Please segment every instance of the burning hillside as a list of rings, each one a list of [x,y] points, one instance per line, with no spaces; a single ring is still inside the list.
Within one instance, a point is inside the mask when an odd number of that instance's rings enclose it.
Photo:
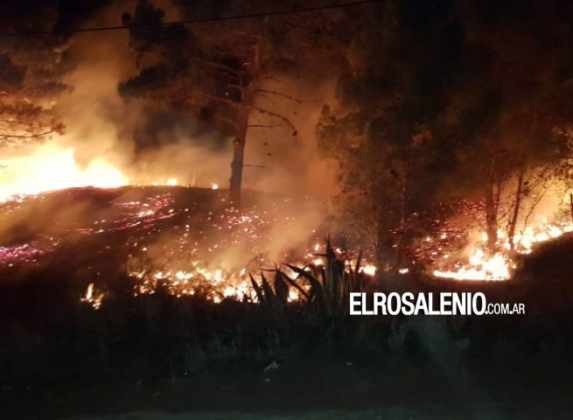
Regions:
[[[218,392],[252,396],[258,409],[274,398],[293,409],[280,387],[289,381],[300,395],[300,378],[315,378],[322,389],[332,381],[315,368],[331,355],[344,384],[355,382],[355,393],[341,386],[328,396],[371,394],[374,401],[392,401],[397,388],[410,401],[423,401],[409,391],[425,381],[462,409],[450,418],[504,418],[516,411],[497,404],[509,392],[522,392],[521,383],[543,384],[558,369],[570,383],[573,337],[563,332],[572,320],[568,257],[573,248],[573,9],[571,1],[399,0],[192,0],[5,0],[0,20],[0,331],[0,401],[40,407],[35,389],[59,406],[105,405],[102,394],[127,395],[133,390],[137,403],[164,400],[174,410],[163,385],[178,390],[175,399],[197,405],[207,393],[219,409]],[[254,380],[229,388],[217,379],[199,394],[185,384],[202,385],[214,366],[228,376],[247,374]],[[300,372],[290,364],[311,354],[318,356]],[[71,388],[90,395],[80,402],[64,394]],[[518,373],[516,381],[498,381],[502,370]],[[474,396],[489,408],[474,413]],[[440,302],[438,311],[426,311],[426,302]],[[309,400],[317,394],[305,383]],[[95,380],[104,392],[91,392]],[[405,377],[412,385],[395,387]],[[540,401],[534,391],[525,399]],[[43,413],[29,418],[51,418]]]
[[[254,298],[249,276],[287,262],[303,267],[307,264],[322,265],[324,232],[319,232],[319,208],[316,202],[250,193],[246,197],[245,207],[240,211],[229,205],[228,191],[182,187],[126,187],[112,189],[90,188],[67,189],[18,198],[2,204],[0,214],[3,226],[0,268],[6,281],[21,281],[39,271],[73,273],[86,287],[84,300],[99,308],[107,283],[123,270],[136,282],[134,295],[154,293],[159,286],[177,296],[206,292],[209,299],[218,302],[224,298]],[[364,271],[374,275],[374,266],[365,264]],[[298,299],[294,290],[291,299]]]
[[[105,296],[105,278],[122,269],[137,282],[134,294],[149,294],[164,286],[175,296],[205,293],[216,303],[225,298],[254,299],[250,275],[286,263],[321,266],[322,240],[337,231],[324,230],[321,225],[326,208],[308,197],[302,199],[251,193],[240,211],[231,201],[227,192],[214,183],[208,188],[177,187],[177,178],[163,178],[153,186],[129,186],[130,179],[110,163],[102,159],[93,161],[86,167],[79,166],[72,149],[41,147],[30,157],[8,160],[5,169],[0,215],[3,227],[1,231],[0,270],[10,279],[24,278],[35,270],[50,270],[66,259],[69,272],[78,272],[86,288],[83,300],[99,308]],[[510,279],[516,267],[515,256],[530,253],[535,245],[573,231],[568,213],[558,213],[552,206],[543,209],[544,214],[557,214],[550,223],[547,217],[536,215],[532,206],[529,215],[534,222],[521,224],[511,239],[503,228],[498,230],[495,253],[488,251],[488,234],[469,225],[437,232],[418,241],[412,260],[392,269],[400,274],[408,274],[415,265],[436,277],[464,281],[500,281]],[[367,261],[362,269],[370,275],[376,273],[376,266]],[[363,248],[367,243],[353,242],[357,250]],[[351,253],[345,256],[351,262],[357,257]],[[383,261],[378,261],[387,270],[393,270]],[[299,298],[294,289],[291,299]]]

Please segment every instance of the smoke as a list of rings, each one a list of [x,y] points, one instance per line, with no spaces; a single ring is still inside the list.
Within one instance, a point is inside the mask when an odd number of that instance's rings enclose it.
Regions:
[[[15,186],[0,192],[0,199],[15,192],[37,193],[47,190],[90,185],[108,187],[127,185],[174,184],[207,187],[217,184],[223,188],[228,186],[232,156],[232,139],[196,119],[190,111],[139,99],[124,99],[118,92],[119,83],[137,75],[136,60],[129,46],[129,34],[126,30],[73,34],[65,59],[74,68],[64,79],[74,89],[55,105],[66,127],[65,134],[52,139],[50,143],[25,150],[25,162],[13,160],[11,166],[14,170],[4,184]],[[251,201],[253,212],[245,223],[245,229],[259,222],[257,212],[266,212],[272,207],[272,216],[264,227],[264,235],[240,238],[210,254],[210,258],[232,265],[244,265],[256,255],[265,254],[266,258],[278,262],[286,250],[301,247],[313,236],[324,218],[325,202],[336,187],[336,166],[320,158],[315,135],[315,129],[323,104],[333,101],[335,80],[326,66],[301,71],[303,76],[287,73],[276,74],[258,88],[275,93],[257,95],[256,105],[284,116],[296,127],[297,134],[293,136],[293,129],[278,119],[254,112],[250,116],[245,158],[244,187],[264,192]],[[83,25],[88,26],[119,25],[123,11],[133,12],[135,1],[104,8]],[[180,239],[179,235],[168,234],[154,239],[149,246],[149,256],[154,260],[164,259]],[[70,212],[70,220],[89,222],[92,216],[83,210]],[[179,18],[177,9],[165,8],[167,21]],[[227,233],[221,232],[213,239],[219,242]],[[197,220],[198,224],[208,225],[209,220]],[[288,206],[282,202],[290,196]]]
[[[316,73],[307,79],[297,78],[290,75],[280,75],[271,81],[264,83],[261,87],[265,92],[256,97],[256,104],[262,108],[268,109],[289,119],[296,128],[297,134],[293,135],[292,129],[275,118],[262,114],[254,113],[249,122],[251,126],[246,147],[246,162],[245,177],[247,185],[259,190],[283,192],[292,195],[308,194],[324,199],[329,198],[336,190],[336,164],[332,161],[322,158],[318,149],[316,137],[316,128],[323,104],[334,102],[335,81],[326,74],[318,74],[320,82],[315,83]]]
[[[58,103],[57,108],[66,126],[65,135],[53,139],[51,147],[59,147],[63,150],[73,150],[74,157],[81,170],[85,170],[96,160],[107,162],[123,174],[128,183],[146,184],[163,183],[175,179],[181,184],[208,186],[214,183],[225,184],[227,176],[221,177],[222,173],[228,172],[231,151],[229,138],[224,145],[219,134],[212,130],[198,129],[197,124],[189,114],[174,111],[166,123],[154,126],[148,122],[156,118],[159,111],[146,105],[143,101],[132,99],[127,101],[118,94],[118,84],[134,75],[137,71],[135,60],[129,45],[129,33],[125,31],[106,31],[91,33],[78,33],[72,37],[67,58],[75,68],[64,80],[74,89]],[[124,11],[131,11],[136,2],[126,2],[126,4],[107,7],[87,22],[85,26],[102,26],[117,25]],[[167,20],[173,20],[179,17],[174,8],[165,8]],[[155,142],[150,145],[144,143],[151,137]],[[41,148],[26,154],[43,153]],[[214,148],[213,143],[220,147]]]
[[[135,59],[129,48],[129,35],[127,30],[76,34],[72,39],[68,57],[76,68],[65,80],[74,90],[57,105],[66,125],[66,134],[55,141],[63,147],[72,147],[78,164],[84,168],[95,159],[103,159],[118,167],[131,182],[142,184],[162,183],[175,178],[179,184],[197,186],[228,185],[232,155],[232,139],[224,137],[213,129],[202,126],[187,111],[146,106],[141,100],[131,99],[127,101],[118,95],[118,83],[136,74]],[[295,195],[311,194],[327,199],[336,187],[336,165],[320,158],[316,147],[315,129],[322,105],[334,97],[334,80],[324,68],[321,75],[320,70],[309,77],[297,77],[287,74],[276,75],[272,82],[267,82],[260,88],[281,93],[298,100],[294,101],[278,95],[266,94],[257,95],[257,104],[289,119],[297,129],[297,136],[292,136],[292,129],[280,121],[255,112],[251,114],[246,148],[245,187],[264,191]],[[131,11],[127,2],[125,6],[110,6],[95,16],[86,24],[98,26],[117,24],[124,10]],[[180,18],[177,8],[154,2],[165,9],[167,21]],[[316,83],[320,79],[328,81]]]
[[[66,97],[57,105],[66,126],[66,134],[55,142],[74,148],[76,160],[83,166],[88,164],[93,158],[105,158],[118,165],[127,163],[134,146],[129,142],[129,134],[141,109],[135,104],[126,105],[117,92],[117,83],[133,70],[128,49],[128,34],[124,32],[104,32],[98,33],[76,34],[72,40],[69,59],[75,64],[75,69],[67,78],[66,82],[73,87],[73,92]]]

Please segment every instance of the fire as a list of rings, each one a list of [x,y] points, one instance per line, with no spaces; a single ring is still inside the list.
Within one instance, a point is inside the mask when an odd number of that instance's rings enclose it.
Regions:
[[[62,146],[54,143],[50,143],[36,148],[33,152],[24,156],[15,156],[0,160],[0,203],[8,201],[20,196],[36,195],[45,192],[71,188],[85,187],[114,188],[138,184],[137,180],[130,178],[114,164],[103,157],[94,158],[86,166],[82,166],[77,162],[74,148]],[[147,185],[162,186],[176,186],[181,185],[179,178],[170,177],[157,180],[148,180]],[[210,188],[217,191],[220,187],[218,183],[210,183]]]
[[[257,297],[252,287],[249,273],[260,275],[260,271],[285,261],[306,270],[311,265],[322,267],[326,264],[324,243],[314,243],[300,256],[282,260],[284,256],[275,255],[272,260],[254,260],[251,255],[249,260],[230,261],[226,253],[233,246],[258,257],[265,252],[264,233],[276,224],[295,223],[292,217],[274,216],[258,210],[238,212],[231,208],[221,215],[209,213],[208,222],[218,235],[208,236],[204,243],[199,244],[191,232],[187,214],[190,208],[178,208],[174,203],[173,193],[163,192],[139,199],[118,199],[113,202],[111,216],[95,220],[90,224],[76,228],[76,233],[82,235],[101,235],[138,228],[140,233],[127,243],[131,253],[146,259],[148,255],[160,255],[166,259],[155,264],[144,263],[127,271],[138,280],[134,295],[155,294],[160,287],[177,297],[200,294],[215,303],[228,299],[256,301]],[[135,184],[134,180],[104,157],[95,158],[84,166],[78,164],[74,148],[51,143],[36,147],[29,155],[9,157],[0,162],[0,203],[16,199],[21,202],[21,196],[31,196],[51,191],[84,187],[115,188]],[[0,258],[9,269],[19,264],[35,261],[59,246],[56,242],[50,245],[33,243],[0,248]],[[180,219],[184,229],[175,236],[176,240],[157,253],[153,243],[145,239],[150,230],[169,229],[167,219]],[[99,309],[107,296],[106,292],[97,289],[97,283],[91,282],[79,300],[95,309]],[[181,180],[170,175],[158,180],[149,180],[148,185],[181,186]],[[362,272],[368,276],[375,276],[377,267],[362,260]],[[356,265],[356,257],[349,258],[346,251],[336,248],[335,253],[344,257],[352,270]],[[288,300],[293,302],[302,298],[298,291],[290,289]],[[207,184],[213,191],[221,187],[215,182]],[[283,211],[283,202],[276,205]]]
[[[159,286],[165,287],[168,293],[179,298],[203,293],[207,299],[215,303],[219,303],[225,298],[232,298],[238,300],[255,300],[256,296],[250,285],[250,280],[245,269],[235,270],[226,270],[222,268],[209,268],[200,261],[193,261],[189,270],[138,272],[129,273],[140,281],[135,290],[134,295],[155,294]]]
[[[101,292],[96,289],[93,283],[90,283],[87,288],[84,296],[81,298],[81,302],[91,305],[97,311],[101,306],[103,300],[105,296],[105,294]]]
[[[151,182],[151,185],[156,186],[163,186],[161,185],[170,186],[175,186],[179,185],[179,182],[177,178],[175,178],[171,177],[173,178],[169,178],[162,180],[158,180]]]
[[[480,232],[478,243],[472,245],[470,254],[466,262],[458,262],[454,268],[447,270],[437,269],[433,271],[433,275],[437,277],[459,280],[480,281],[502,281],[510,279],[516,266],[511,254],[512,248],[510,239],[504,231],[499,230],[497,247],[499,251],[490,256],[486,251],[487,236],[486,232]],[[527,254],[531,253],[535,245],[561,236],[566,233],[573,232],[573,223],[548,223],[543,219],[535,226],[528,226],[521,232],[516,234],[513,239],[513,252],[517,254]],[[449,254],[444,254],[436,264],[448,266]]]
[[[512,263],[505,255],[498,253],[488,258],[482,249],[477,249],[469,258],[468,263],[453,271],[446,271],[434,270],[433,274],[438,277],[447,278],[458,280],[489,280],[494,281],[507,280],[511,276]]]
[[[135,296],[147,294],[155,294],[159,287],[164,287],[168,293],[179,298],[186,296],[193,296],[201,294],[208,300],[214,303],[220,303],[224,299],[231,299],[241,301],[257,302],[257,296],[251,285],[249,271],[245,268],[224,269],[220,268],[209,268],[200,261],[192,261],[192,268],[188,271],[184,270],[170,271],[131,271],[130,275],[140,280],[134,292]],[[288,302],[296,302],[302,297],[296,289],[289,289]],[[368,263],[361,272],[368,276],[375,276],[376,267]],[[302,269],[308,269],[308,263],[301,261],[292,264]],[[289,277],[296,278],[296,274],[287,267],[283,270]],[[257,274],[251,274],[257,278]],[[349,268],[353,266],[351,262]]]
[[[31,195],[43,192],[66,188],[91,186],[105,188],[110,188],[123,186],[129,183],[128,178],[118,169],[114,165],[102,158],[93,159],[86,167],[81,167],[76,160],[73,148],[67,148],[55,145],[44,145],[31,154],[21,157],[15,157],[2,161],[2,167],[0,171],[0,202],[4,202],[17,195]]]
[[[365,274],[370,276],[374,276],[376,274],[377,268],[375,265],[371,264],[367,264],[363,267],[362,272]]]
[[[38,194],[43,192],[76,187],[116,188],[135,183],[130,178],[111,162],[102,157],[95,158],[83,167],[76,161],[74,149],[53,143],[36,147],[33,152],[25,156],[10,157],[0,162],[0,204],[17,196]],[[514,235],[513,247],[507,234],[502,229],[498,233],[497,251],[492,255],[486,251],[487,236],[483,231],[478,233],[465,258],[459,259],[443,251],[439,245],[450,239],[445,232],[435,237],[428,237],[423,241],[433,248],[432,255],[436,256],[432,273],[437,277],[459,280],[479,280],[502,281],[510,278],[516,266],[512,254],[530,254],[535,245],[573,231],[573,223],[550,223],[541,218],[535,225],[525,227]],[[146,275],[141,287],[140,293],[151,292],[160,281],[169,283],[173,294],[185,294],[196,289],[185,286],[198,278],[203,279],[216,288],[211,297],[214,301],[231,296],[242,299],[250,296],[248,279],[244,266],[232,272],[221,267],[209,268],[204,264],[196,263],[191,270],[168,270],[158,271],[150,277]],[[127,223],[136,224],[144,220],[149,222],[174,216],[173,210],[165,210],[170,204],[160,197],[155,201],[144,203],[122,203],[127,211],[132,204],[138,220]],[[239,226],[243,235],[256,235],[255,225],[262,222],[256,214],[242,214],[229,216],[229,226],[221,226],[221,230],[233,229]],[[36,259],[42,253],[30,245],[2,247],[0,253],[3,259],[11,264],[12,260]],[[306,259],[300,266],[311,264],[321,266],[325,264],[324,256],[319,252],[321,245],[316,243],[306,253]],[[179,178],[167,177],[160,181],[152,182],[152,185],[181,186]],[[363,274],[374,276],[378,268],[370,263],[362,266]],[[94,293],[93,288],[88,290],[87,302],[93,300]],[[87,232],[102,232],[105,228],[97,226]],[[210,188],[217,191],[220,187],[218,183],[210,183]],[[408,274],[408,268],[400,268],[399,274]],[[221,250],[226,245],[220,244]],[[220,246],[214,245],[213,250]]]

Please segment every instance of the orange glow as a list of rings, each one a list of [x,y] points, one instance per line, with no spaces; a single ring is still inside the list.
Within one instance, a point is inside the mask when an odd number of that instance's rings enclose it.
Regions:
[[[86,167],[81,167],[76,161],[73,148],[67,148],[55,145],[45,145],[37,149],[31,154],[26,156],[10,158],[2,161],[2,167],[0,171],[0,202],[5,201],[16,195],[29,195],[59,189],[90,186],[106,188],[120,187],[128,184],[129,180],[122,172],[109,162],[102,158],[93,159]]]
[[[81,298],[81,302],[85,303],[91,306],[96,310],[100,308],[103,300],[105,296],[105,294],[95,289],[94,283],[90,283],[87,288],[84,296]]]
[[[486,232],[480,232],[478,241],[471,246],[471,251],[466,261],[458,263],[454,269],[448,270],[435,269],[432,274],[437,277],[461,280],[477,281],[481,280],[492,281],[501,281],[510,279],[516,266],[510,255],[511,247],[508,235],[499,229],[497,248],[499,252],[489,257],[486,251],[487,236]],[[573,223],[549,223],[544,219],[534,226],[529,226],[514,236],[514,252],[518,254],[527,254],[531,253],[535,245],[561,236],[566,233],[573,232]],[[444,254],[438,262],[438,265],[445,264],[449,258],[449,254]]]

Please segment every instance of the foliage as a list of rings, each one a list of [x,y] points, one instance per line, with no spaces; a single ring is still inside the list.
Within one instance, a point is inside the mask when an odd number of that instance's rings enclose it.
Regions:
[[[242,14],[249,10],[268,10],[267,3],[254,0],[240,4],[228,3],[216,11],[209,2],[177,2],[178,10],[189,20],[205,18],[205,13],[213,13],[217,30],[211,25],[184,25],[167,23],[162,10],[143,0],[138,2],[133,15],[125,14],[123,19],[130,29],[130,44],[135,55],[139,73],[119,84],[119,92],[126,98],[147,98],[156,106],[183,109],[200,121],[209,125],[233,140],[233,161],[231,165],[231,197],[234,202],[239,203],[243,173],[245,145],[251,128],[270,129],[277,138],[283,138],[288,145],[298,146],[299,131],[293,121],[298,112],[292,105],[300,104],[304,100],[279,85],[278,80],[290,82],[299,79],[302,71],[311,76],[314,67],[336,55],[338,41],[336,28],[337,16],[318,13],[306,20],[297,15],[264,19],[232,19],[216,23],[217,12]],[[315,80],[304,80],[301,87]]]
[[[324,255],[324,266],[310,265],[302,268],[291,264],[285,265],[288,270],[279,268],[275,269],[273,287],[262,272],[260,283],[251,276],[251,282],[259,303],[266,310],[278,317],[286,308],[291,290],[299,297],[300,301],[296,305],[302,305],[308,316],[322,319],[343,318],[348,315],[348,305],[350,292],[364,292],[374,287],[374,281],[363,273],[362,260],[361,254],[353,265],[336,255],[331,243],[327,240]],[[289,275],[288,271],[295,273]]]
[[[475,1],[462,5],[449,1],[423,3],[390,1],[371,8],[361,18],[364,24],[346,47],[347,72],[339,77],[338,104],[324,109],[318,131],[322,151],[341,162],[342,203],[353,203],[342,209],[342,221],[353,220],[352,228],[375,240],[380,261],[401,260],[415,236],[430,234],[422,228],[431,224],[417,216],[435,210],[435,219],[442,218],[438,211],[444,203],[467,200],[478,204],[482,211],[478,218],[487,230],[492,246],[498,229],[507,227],[510,237],[515,231],[515,223],[523,223],[527,212],[523,202],[547,187],[549,179],[567,180],[570,152],[566,133],[569,127],[571,60],[561,47],[554,47],[556,40],[569,36],[557,29],[567,15],[555,16],[550,9],[529,5],[523,7],[519,16],[508,15],[502,20],[491,19],[504,8],[500,5],[482,8]]]
[[[453,7],[448,1],[436,8],[427,8],[405,2],[388,2],[368,9],[368,14],[361,17],[366,22],[347,48],[347,59],[351,71],[341,77],[339,83],[339,107],[331,112],[324,112],[318,134],[324,150],[342,162],[343,194],[349,198],[343,202],[352,203],[342,215],[358,221],[356,213],[361,214],[362,228],[368,236],[375,238],[380,261],[392,261],[391,265],[399,266],[403,245],[410,240],[409,230],[416,227],[405,224],[411,215],[431,207],[438,184],[435,178],[445,175],[451,165],[445,154],[444,139],[437,135],[436,118],[443,105],[448,87],[454,80],[461,59],[459,46],[463,40],[458,21],[453,14]],[[356,207],[356,196],[361,205]]]
[[[63,131],[63,125],[57,113],[54,105],[59,96],[70,89],[63,83],[63,77],[70,68],[64,59],[65,47],[65,37],[55,36],[4,36],[0,43],[0,146],[14,146],[45,139]],[[18,7],[12,11],[13,15],[4,17],[0,20],[5,31],[23,31],[29,29],[28,13]],[[48,29],[57,24],[57,15],[51,6],[45,5],[45,11],[49,17],[37,22],[36,30],[43,28]]]

